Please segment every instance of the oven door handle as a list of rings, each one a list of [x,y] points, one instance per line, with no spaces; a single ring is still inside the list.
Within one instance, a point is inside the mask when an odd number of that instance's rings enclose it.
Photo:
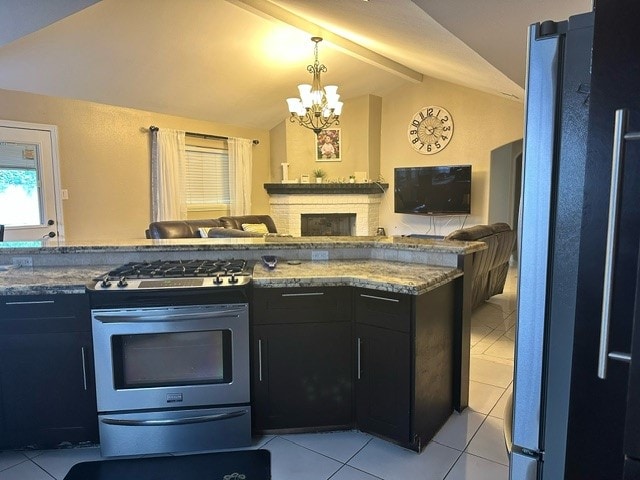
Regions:
[[[207,320],[215,319],[238,318],[243,311],[237,310],[230,310],[222,312],[199,312],[189,313],[159,312],[139,314],[134,314],[127,312],[94,313],[93,318],[102,323],[142,323],[164,321],[169,320],[173,322],[178,321]]]
[[[209,415],[189,417],[174,419],[149,419],[145,420],[125,419],[104,418],[100,419],[102,423],[110,425],[125,426],[160,426],[183,425],[210,422],[223,420],[242,416],[248,414],[248,410],[244,409],[225,413]]]

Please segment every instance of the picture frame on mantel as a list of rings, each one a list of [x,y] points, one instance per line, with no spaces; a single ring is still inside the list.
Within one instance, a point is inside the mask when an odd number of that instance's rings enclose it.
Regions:
[[[322,131],[316,135],[316,161],[321,162],[337,162],[341,161],[341,131],[338,127],[334,129],[327,129]]]

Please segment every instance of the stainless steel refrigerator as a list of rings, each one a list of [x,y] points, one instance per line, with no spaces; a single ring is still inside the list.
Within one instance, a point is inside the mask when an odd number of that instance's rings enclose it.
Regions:
[[[638,0],[604,0],[595,4],[594,11],[572,17],[563,22],[546,22],[530,26],[528,58],[526,114],[519,238],[519,264],[516,347],[514,378],[510,479],[517,480],[599,480],[640,478],[631,472],[640,453],[640,380],[633,382],[634,365],[630,355],[634,324],[638,270],[638,242],[640,238],[640,146],[632,130],[640,130],[640,64],[636,20],[640,15]],[[640,338],[635,342],[640,356]]]

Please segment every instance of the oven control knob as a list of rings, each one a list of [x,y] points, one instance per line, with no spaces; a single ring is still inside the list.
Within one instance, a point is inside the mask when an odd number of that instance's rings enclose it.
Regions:
[[[228,282],[231,284],[235,284],[238,283],[238,280],[236,276],[235,277],[235,273],[231,273],[231,277],[230,275]]]
[[[103,288],[107,288],[111,286],[111,283],[108,276],[105,276],[100,283],[101,287]]]
[[[117,284],[118,287],[122,288],[127,286],[128,284],[127,280],[126,282],[126,276],[125,278],[124,276],[120,278]]]
[[[220,274],[217,274],[214,280],[214,283],[218,285],[222,284],[223,280]]]

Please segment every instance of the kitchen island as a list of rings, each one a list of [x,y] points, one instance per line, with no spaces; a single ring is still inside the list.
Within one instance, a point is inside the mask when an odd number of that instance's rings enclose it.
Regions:
[[[137,261],[243,258],[258,263],[260,267],[254,270],[254,282],[262,286],[279,286],[298,281],[304,284],[359,285],[370,288],[416,294],[423,293],[434,282],[449,281],[459,274],[466,273],[465,261],[475,252],[486,249],[486,244],[479,242],[467,242],[401,237],[268,237],[256,238],[153,240],[140,239],[109,242],[85,242],[61,246],[48,246],[46,240],[31,242],[0,242],[0,295],[55,293],[82,293],[87,282],[117,265]],[[261,255],[276,255],[279,259],[279,268],[268,272],[259,262]],[[32,266],[16,268],[13,263],[25,261]],[[287,265],[288,260],[299,260],[301,265]],[[432,267],[445,267],[446,271]]]
[[[398,237],[273,237],[261,239],[230,239],[148,240],[49,247],[45,244],[21,245],[3,244],[0,248],[0,296],[3,300],[24,299],[30,296],[45,296],[47,301],[62,294],[77,298],[85,297],[85,285],[118,264],[141,261],[244,258],[254,263],[251,302],[252,319],[253,403],[262,431],[281,428],[318,428],[360,426],[418,451],[441,424],[443,415],[466,407],[468,398],[469,333],[470,329],[469,284],[472,254],[487,247],[479,242],[456,242]],[[274,399],[259,395],[273,390],[256,383],[261,376],[262,348],[269,344],[296,345],[296,336],[307,341],[322,365],[324,358],[337,358],[336,366],[341,369],[340,383],[351,392],[351,399],[324,419],[309,423],[304,410],[295,418],[275,420],[271,413]],[[394,413],[394,418],[381,418],[376,414],[381,404],[396,404],[397,398],[383,395],[388,389],[404,391],[402,405],[410,405],[411,415]],[[330,344],[337,334],[342,340],[340,353],[329,357],[323,352],[321,339]],[[262,367],[298,363],[294,357],[264,357]],[[422,402],[428,396],[439,401],[439,417],[435,419]],[[279,261],[276,269],[267,269],[259,259],[265,254],[278,256]],[[281,319],[270,314],[286,312],[288,308],[292,315]],[[13,267],[16,258],[33,267]],[[388,346],[394,361],[387,364],[385,350]],[[378,428],[390,420],[399,424],[391,428]],[[385,378],[392,381],[382,389],[375,387]],[[270,310],[280,297],[288,299],[274,310]],[[370,361],[365,369],[361,364],[361,353]],[[372,364],[371,359],[376,352],[384,354]],[[378,399],[378,404],[362,404],[367,399]],[[403,375],[389,375],[389,369],[401,371]],[[425,435],[411,434],[415,431],[426,431]],[[278,383],[271,368],[271,379]],[[393,383],[402,377],[402,384]]]

